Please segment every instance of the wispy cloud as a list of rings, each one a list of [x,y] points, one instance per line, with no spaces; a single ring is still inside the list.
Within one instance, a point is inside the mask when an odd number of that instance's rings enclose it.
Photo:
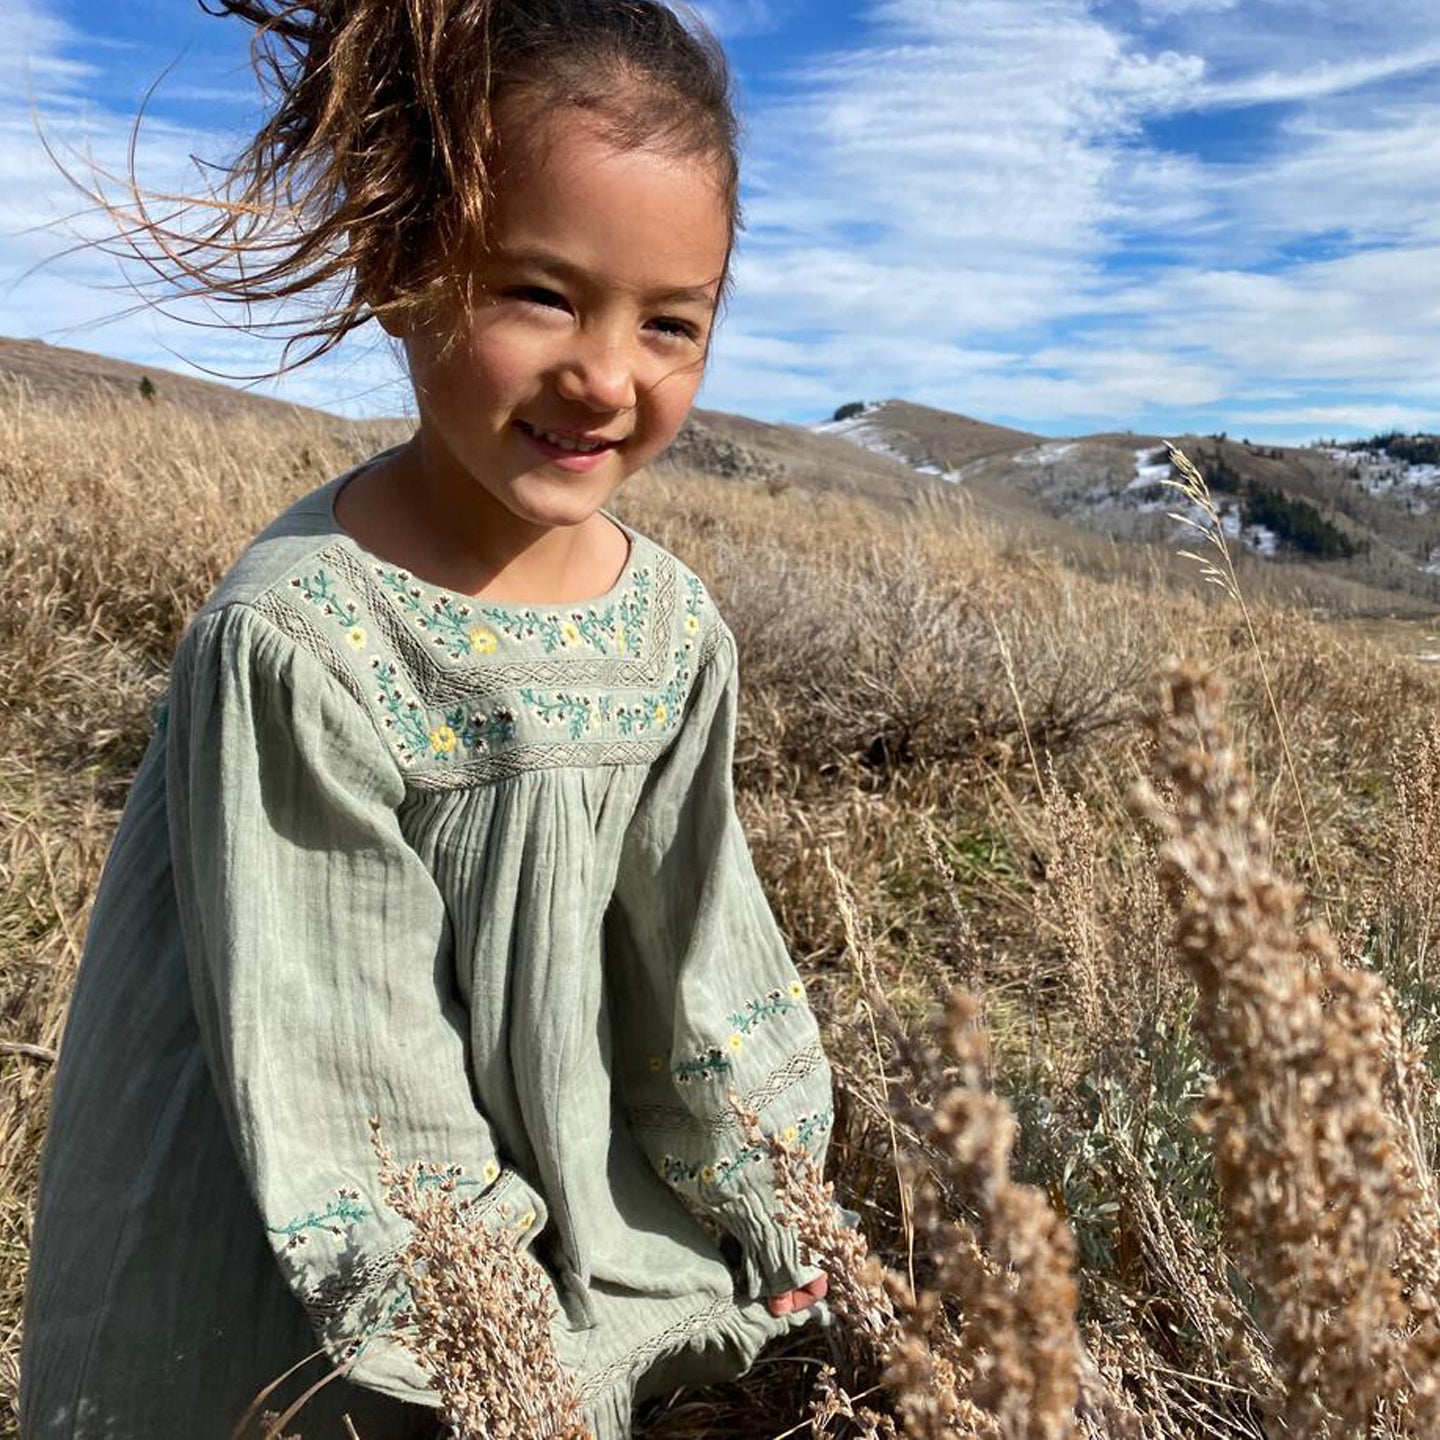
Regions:
[[[1431,0],[869,0],[842,27],[829,0],[709,0],[699,8],[727,39],[759,100],[748,120],[747,229],[704,403],[779,419],[818,419],[838,403],[892,393],[1054,433],[1129,426],[1140,431],[1226,428],[1300,436],[1304,425],[1360,429],[1398,415],[1440,429],[1440,12]],[[190,330],[150,310],[125,319],[115,262],[93,251],[57,258],[68,231],[56,222],[81,205],[36,144],[30,104],[50,135],[119,173],[130,119],[145,83],[172,59],[175,65],[142,132],[141,172],[152,185],[194,187],[192,156],[230,154],[254,97],[238,31],[216,30],[232,48],[192,54],[171,24],[151,49],[79,33],[46,0],[6,0],[7,46],[0,52],[0,333],[35,334],[159,364],[168,349],[234,372],[265,368],[277,352],[235,332]],[[397,411],[406,394],[389,348],[362,339],[277,390],[349,410]],[[82,239],[105,233],[93,214],[69,222]]]
[[[1413,80],[1440,66],[1440,12],[1404,1],[1382,12],[1358,0],[1145,0],[1122,26],[1119,7],[1076,0],[876,0],[853,47],[815,60],[755,122],[749,203],[752,227],[739,270],[740,298],[707,398],[759,395],[792,362],[755,344],[767,336],[810,336],[804,353],[836,368],[829,402],[899,393],[1041,428],[1189,428],[1265,397],[1279,434],[1308,416],[1358,412],[1344,402],[1359,394],[1440,427],[1440,369],[1430,357],[1440,306],[1440,100]],[[1244,126],[1218,151],[1212,117],[1240,109]],[[849,363],[887,350],[890,369]]]
[[[74,30],[37,0],[6,0],[5,27],[21,44],[0,50],[0,193],[5,200],[0,228],[0,333],[99,351],[146,365],[237,377],[265,372],[279,362],[278,345],[242,333],[234,311],[218,316],[201,304],[168,298],[141,264],[122,265],[111,252],[120,250],[116,222],[61,173],[42,145],[41,134],[64,166],[92,192],[97,186],[114,203],[126,202],[127,149],[134,112],[110,107],[96,95],[115,74],[95,57],[115,47]],[[181,59],[161,92],[163,104],[149,109],[139,130],[134,166],[142,184],[154,192],[203,194],[211,181],[193,157],[221,158],[234,152],[238,135],[221,124],[181,123],[186,106],[220,119],[238,104],[255,105],[255,94],[234,84],[231,76],[196,63],[189,72]],[[379,335],[277,382],[260,382],[258,392],[353,413],[400,413],[408,391],[391,350]],[[173,54],[157,51],[142,59],[128,57],[133,74],[121,90],[139,96]]]
[[[691,7],[715,34],[727,41],[746,36],[770,33],[779,28],[788,12],[793,9],[793,0],[697,0]]]

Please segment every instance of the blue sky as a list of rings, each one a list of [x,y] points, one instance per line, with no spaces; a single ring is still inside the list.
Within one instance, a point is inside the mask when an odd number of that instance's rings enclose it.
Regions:
[[[769,419],[817,421],[845,401],[898,396],[1057,436],[1119,427],[1166,434],[1218,430],[1275,442],[1440,427],[1440,6],[1425,0],[972,0],[711,0],[700,7],[722,35],[738,71],[747,125],[744,238],[732,304],[700,403]],[[0,330],[161,366],[253,373],[276,364],[279,350],[220,325],[198,327],[140,308],[117,262],[93,251],[65,256],[67,236],[103,234],[38,146],[27,94],[52,139],[122,173],[130,120],[147,86],[171,65],[146,115],[137,162],[150,185],[196,188],[191,154],[222,161],[260,115],[243,25],[206,15],[193,0],[0,0],[7,41],[0,67]],[[402,414],[408,396],[397,356],[376,327],[315,366],[257,389],[350,414]]]

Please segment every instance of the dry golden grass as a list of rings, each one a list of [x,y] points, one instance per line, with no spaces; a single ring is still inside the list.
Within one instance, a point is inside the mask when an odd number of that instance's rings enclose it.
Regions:
[[[1184,590],[1170,577],[1082,573],[980,518],[959,491],[897,516],[857,500],[658,473],[629,481],[615,508],[702,573],[741,641],[743,699],[736,780],[758,868],[820,1014],[839,1081],[829,1176],[842,1203],[860,1212],[870,1251],[929,1312],[896,1317],[968,1375],[960,1395],[1006,1435],[1076,1434],[1259,1437],[1284,1413],[1306,1434],[1431,1434],[1413,1360],[1429,1357],[1437,1135],[1434,1066],[1440,1054],[1436,840],[1440,830],[1440,682],[1422,666],[1292,611]],[[182,626],[245,542],[288,501],[384,443],[371,426],[167,413],[139,401],[43,402],[0,388],[0,1311],[0,1392],[13,1397],[26,1243],[51,1064],[98,871]],[[1296,934],[1323,910],[1340,955],[1271,936],[1307,1018],[1293,1041],[1318,1065],[1317,1036],[1339,1047],[1307,1081],[1326,1108],[1265,1140],[1271,1166],[1300,1144],[1327,1167],[1291,1249],[1258,1255],[1291,1277],[1282,1293],[1255,1254],[1268,1211],[1245,1211],[1244,1164],[1213,1156],[1191,1123],[1209,1086],[1244,1067],[1255,1027],[1221,1047],[1190,931],[1177,943],[1161,887],[1197,877],[1130,810],[1126,796],[1156,758],[1148,714],[1165,657],[1184,652],[1225,676],[1231,743],[1253,776],[1245,824],[1252,876],[1292,876],[1317,890],[1312,903],[1286,891]],[[676,1440],[712,1435],[943,1433],[905,1411],[903,1377],[844,1370],[826,1335],[802,1326],[741,1381],[643,1408],[636,1433]],[[1253,1094],[1231,1084],[1234,1127],[1257,1145],[1251,1112],[1296,1075],[1277,1051]],[[944,1118],[989,1156],[984,1184],[922,1122]],[[904,1038],[934,1034],[926,1071],[895,1104]],[[1354,1255],[1319,1289],[1314,1246],[1334,1232]],[[935,1031],[957,987],[974,997],[974,1020]],[[1313,1337],[1326,1358],[1318,1368],[1301,1353]],[[1338,1376],[1373,1377],[1339,1397]],[[1186,803],[1173,777],[1161,801]]]

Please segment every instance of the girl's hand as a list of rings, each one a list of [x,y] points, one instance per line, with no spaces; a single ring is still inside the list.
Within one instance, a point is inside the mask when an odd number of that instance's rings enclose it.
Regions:
[[[828,1278],[823,1274],[809,1282],[803,1287],[769,1297],[767,1303],[770,1313],[777,1316],[804,1309],[826,1295],[828,1288]]]

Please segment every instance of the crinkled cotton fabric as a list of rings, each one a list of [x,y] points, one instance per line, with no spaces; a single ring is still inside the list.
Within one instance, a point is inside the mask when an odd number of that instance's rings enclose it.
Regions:
[[[774,1318],[764,1297],[813,1279],[792,1231],[777,1222],[770,1160],[742,1134],[726,1097],[732,1088],[763,1123],[823,1162],[832,1118],[832,1075],[806,995],[758,880],[733,802],[736,642],[700,579],[661,545],[627,525],[629,564],[609,593],[578,605],[500,605],[437,588],[364,549],[335,521],[334,500],[350,471],[303,497],[250,544],[187,629],[101,880],[58,1065],[27,1291],[21,1394],[27,1440],[223,1440],[262,1387],[293,1371],[264,1403],[275,1412],[338,1366],[291,1425],[310,1440],[346,1435],[345,1416],[370,1440],[437,1433],[432,1380],[395,1334],[409,1295],[397,1264],[409,1227],[385,1202],[368,1122],[378,1116],[391,1152],[453,1186],[468,1223],[508,1228],[540,1267],[556,1308],[551,1333],[598,1440],[628,1436],[636,1395],[742,1375],[768,1341],[803,1323],[832,1323],[826,1304]]]

